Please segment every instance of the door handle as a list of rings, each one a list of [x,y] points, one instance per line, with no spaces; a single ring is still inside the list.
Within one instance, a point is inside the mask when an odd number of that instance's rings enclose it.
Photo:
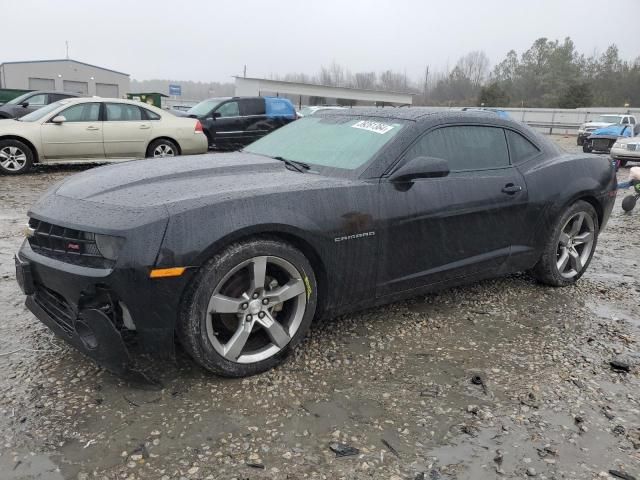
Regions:
[[[148,125],[142,125],[138,128],[143,129],[148,129],[151,127]]]
[[[521,191],[522,191],[522,186],[518,185],[514,185],[513,183],[508,183],[503,187],[501,191],[506,194],[512,195]]]
[[[88,125],[87,130],[93,130],[91,131],[99,130],[99,127],[93,126],[89,126]]]

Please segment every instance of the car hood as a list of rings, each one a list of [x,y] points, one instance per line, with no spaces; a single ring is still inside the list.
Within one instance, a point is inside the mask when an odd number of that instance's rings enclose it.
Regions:
[[[165,206],[170,212],[206,204],[220,203],[242,197],[246,198],[288,191],[327,187],[342,183],[349,184],[349,180],[323,176],[313,173],[301,173],[287,169],[283,163],[263,156],[245,153],[228,153],[133,161],[94,169],[72,176],[55,189],[55,195],[90,202],[138,209],[143,208]]]
[[[606,127],[610,125],[618,125],[614,123],[598,122],[588,122],[584,124],[583,125],[584,128],[599,128]]]
[[[618,139],[616,143],[623,144],[636,143],[640,143],[640,136],[635,136],[637,137],[632,137],[622,138]]]
[[[592,135],[616,136],[623,136],[623,129],[626,132],[628,128],[625,130],[626,125],[620,125],[615,124],[602,128],[600,128],[592,132]]]

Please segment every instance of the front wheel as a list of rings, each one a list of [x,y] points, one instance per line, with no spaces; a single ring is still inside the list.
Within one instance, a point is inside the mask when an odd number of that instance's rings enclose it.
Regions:
[[[618,163],[619,168],[622,168],[626,166],[628,162],[627,160],[619,160]]]
[[[535,278],[543,283],[554,286],[565,286],[573,284],[583,275],[591,260],[596,247],[599,230],[598,218],[594,208],[591,204],[585,201],[578,201],[567,208],[557,221],[544,247],[542,256],[532,272]]]
[[[271,239],[258,238],[230,246],[207,262],[199,271],[185,298],[177,333],[185,349],[200,365],[214,373],[228,377],[242,377],[256,374],[272,368],[281,363],[297,344],[301,342],[310,326],[316,310],[317,294],[315,275],[307,258],[298,250],[287,243]]]
[[[583,144],[583,152],[586,153],[590,153],[593,151],[593,147],[591,146],[590,142],[585,141]]]
[[[578,136],[577,140],[577,144],[578,146],[582,146],[584,143],[584,138],[579,136]]]
[[[30,147],[24,143],[13,139],[0,141],[0,172],[6,174],[15,175],[25,173],[29,171],[33,163],[34,155]]]

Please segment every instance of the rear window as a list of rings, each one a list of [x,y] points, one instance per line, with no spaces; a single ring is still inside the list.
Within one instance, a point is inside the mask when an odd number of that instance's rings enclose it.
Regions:
[[[279,129],[246,147],[245,151],[271,157],[277,156],[290,160],[298,161],[320,166],[353,170],[359,168],[372,158],[380,149],[394,138],[405,124],[395,119],[356,119],[349,117],[332,116],[327,118],[317,117],[306,117]]]

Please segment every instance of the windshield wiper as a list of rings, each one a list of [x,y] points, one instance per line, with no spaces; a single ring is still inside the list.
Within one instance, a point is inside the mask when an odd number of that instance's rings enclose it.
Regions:
[[[286,159],[280,156],[274,156],[270,158],[277,160],[282,161],[285,165],[290,167],[301,173],[305,173],[305,171],[310,169],[309,165],[303,162]]]

